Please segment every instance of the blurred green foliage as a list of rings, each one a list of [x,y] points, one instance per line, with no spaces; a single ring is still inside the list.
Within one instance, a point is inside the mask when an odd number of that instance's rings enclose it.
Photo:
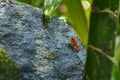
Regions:
[[[50,16],[52,16],[60,4],[62,0],[44,0],[44,11],[45,15]]]
[[[89,25],[90,16],[92,3],[93,0],[81,0],[85,13],[85,15],[87,19],[88,25]],[[88,27],[89,29],[89,26]]]
[[[115,35],[116,37],[115,33],[117,28],[117,23],[118,17],[117,17],[118,15],[113,11],[117,11],[118,9],[118,4],[119,0],[114,1],[108,0],[93,0],[92,6],[92,10],[91,14],[90,25],[89,38],[88,45],[91,45],[98,48],[102,51],[103,51],[105,55],[112,57],[114,56],[115,42]],[[93,48],[89,47],[88,50],[87,61],[86,65],[86,69],[88,76],[90,80],[110,80],[112,75],[111,76],[112,72],[113,62],[108,59],[107,58],[107,57],[102,54],[98,51],[97,51]]]
[[[114,55],[115,61],[113,68],[113,73],[112,80],[116,80],[120,79],[120,0],[119,2],[119,8],[118,11],[119,11],[118,15],[119,13],[118,21],[117,25],[118,23],[117,30],[116,43],[115,48],[115,52],[114,50],[115,53],[115,57]]]
[[[120,78],[120,66],[119,68],[120,64],[120,59],[114,62],[113,70],[112,74],[114,74],[112,76],[112,80],[119,80]]]

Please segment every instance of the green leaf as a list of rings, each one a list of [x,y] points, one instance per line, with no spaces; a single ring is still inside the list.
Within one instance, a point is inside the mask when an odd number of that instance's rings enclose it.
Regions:
[[[89,23],[90,15],[91,10],[92,0],[81,0],[83,7],[84,8],[87,20],[88,24]],[[88,27],[89,27],[89,26],[88,25]]]
[[[113,74],[112,78],[114,78],[111,80],[116,80],[120,79],[120,0],[119,2],[119,10],[118,8],[119,12],[119,18],[117,30],[117,34],[115,48],[115,54],[114,59],[115,57],[115,62],[113,68]]]
[[[87,73],[90,80],[111,80],[112,69],[113,63],[111,60],[114,55],[115,39],[115,34],[117,25],[117,21],[118,15],[114,12],[117,11],[118,11],[118,6],[119,0],[93,0],[93,2],[92,6],[93,6],[91,14],[90,25],[89,38],[88,45],[90,45],[94,46],[93,48],[91,47],[88,48],[87,60],[86,64],[86,68],[85,68]],[[94,49],[96,48],[100,49],[98,50]],[[101,50],[102,52],[98,51]],[[104,53],[104,54],[102,53],[103,51]]]
[[[58,7],[62,0],[44,0],[44,11],[45,15],[50,16],[52,16],[55,11]]]
[[[120,79],[120,67],[119,69],[120,58],[119,61],[115,61],[113,68],[113,73],[112,80],[116,80]]]
[[[88,24],[86,19],[85,12],[84,11],[80,0],[63,0],[67,7],[69,16],[70,17],[73,24],[73,28],[80,38],[82,42],[84,45],[85,46],[87,46],[88,36]]]

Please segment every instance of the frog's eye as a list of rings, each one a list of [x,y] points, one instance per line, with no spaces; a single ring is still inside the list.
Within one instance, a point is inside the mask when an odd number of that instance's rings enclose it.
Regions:
[[[76,41],[74,37],[71,37],[71,43],[73,43],[74,45],[75,41]]]
[[[73,37],[71,37],[71,40],[75,40],[75,38]]]

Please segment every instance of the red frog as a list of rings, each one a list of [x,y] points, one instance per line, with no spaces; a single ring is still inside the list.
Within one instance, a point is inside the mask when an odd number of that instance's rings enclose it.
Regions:
[[[73,47],[73,48],[75,51],[79,51],[80,49],[75,38],[73,37],[71,37],[71,39],[69,43],[68,44]]]

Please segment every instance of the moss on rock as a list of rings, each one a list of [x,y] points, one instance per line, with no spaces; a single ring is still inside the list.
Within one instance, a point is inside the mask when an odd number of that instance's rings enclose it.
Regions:
[[[7,80],[5,79],[10,80],[16,80],[18,75],[19,70],[11,60],[7,54],[6,53],[4,49],[2,48],[0,48],[0,80]]]

